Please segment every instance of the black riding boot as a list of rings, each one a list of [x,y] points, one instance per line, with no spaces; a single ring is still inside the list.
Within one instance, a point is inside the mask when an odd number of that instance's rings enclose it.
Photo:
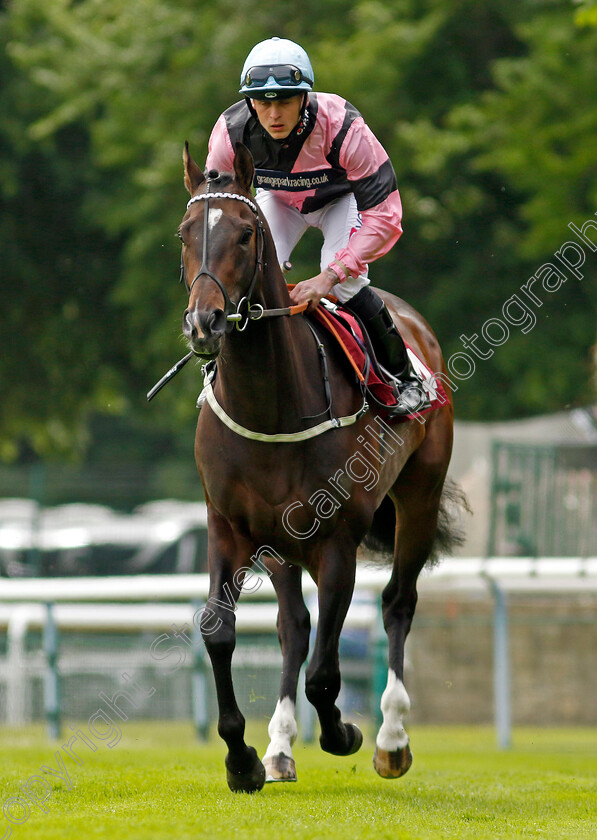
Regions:
[[[430,407],[430,402],[419,378],[413,370],[404,342],[393,321],[383,301],[371,287],[366,286],[353,297],[342,305],[357,316],[363,323],[371,339],[377,358],[391,382],[396,386],[398,405],[392,408],[389,416],[401,416]]]

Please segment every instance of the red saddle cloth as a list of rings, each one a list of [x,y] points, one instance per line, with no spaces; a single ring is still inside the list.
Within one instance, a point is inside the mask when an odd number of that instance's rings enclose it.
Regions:
[[[333,313],[320,303],[313,315],[336,339],[346,355],[358,378],[381,404],[391,408],[397,404],[391,386],[381,381],[376,373],[371,367],[366,371],[366,358],[363,348],[364,343],[361,326],[355,318],[345,310],[337,308]],[[431,401],[431,407],[417,413],[420,416],[436,409],[447,402],[448,398],[441,382],[433,376],[433,373],[423,361],[406,345],[417,370],[422,378]],[[415,414],[394,418],[397,422],[414,418]]]

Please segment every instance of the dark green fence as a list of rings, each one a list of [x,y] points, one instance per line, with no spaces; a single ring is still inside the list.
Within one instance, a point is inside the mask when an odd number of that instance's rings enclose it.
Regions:
[[[580,444],[537,445],[519,444],[498,441],[492,445],[492,475],[489,536],[487,552],[489,556],[597,556],[597,446]]]
[[[34,500],[44,507],[48,507],[75,502],[106,505],[117,510],[129,511],[146,502],[164,498],[172,498],[184,501],[203,501],[203,491],[191,453],[186,460],[159,461],[156,465],[120,462],[88,465],[48,464],[35,464],[27,466],[0,465],[0,498],[26,498]]]

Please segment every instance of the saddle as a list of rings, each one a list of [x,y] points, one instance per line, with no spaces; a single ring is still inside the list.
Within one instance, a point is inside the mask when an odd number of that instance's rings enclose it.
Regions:
[[[355,375],[357,383],[367,394],[370,401],[380,410],[391,410],[397,402],[393,388],[387,381],[382,369],[376,358],[372,344],[361,324],[351,313],[324,297],[314,313],[307,316],[325,328],[335,339]],[[392,418],[392,422],[408,420],[434,410],[447,402],[448,398],[442,384],[424,362],[406,345],[407,351],[414,368],[421,377],[423,386],[431,402],[429,407],[413,414]]]

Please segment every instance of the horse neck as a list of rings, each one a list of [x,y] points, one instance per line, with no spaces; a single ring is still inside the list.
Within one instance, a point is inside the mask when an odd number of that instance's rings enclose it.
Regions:
[[[296,430],[302,427],[301,418],[323,410],[323,393],[316,347],[305,319],[299,315],[273,317],[250,322],[243,332],[234,331],[227,337],[219,359],[216,392],[224,407],[240,424],[265,433]],[[289,293],[274,256],[274,261],[267,259],[260,291],[253,302],[259,302],[266,309],[288,307],[290,303]]]

